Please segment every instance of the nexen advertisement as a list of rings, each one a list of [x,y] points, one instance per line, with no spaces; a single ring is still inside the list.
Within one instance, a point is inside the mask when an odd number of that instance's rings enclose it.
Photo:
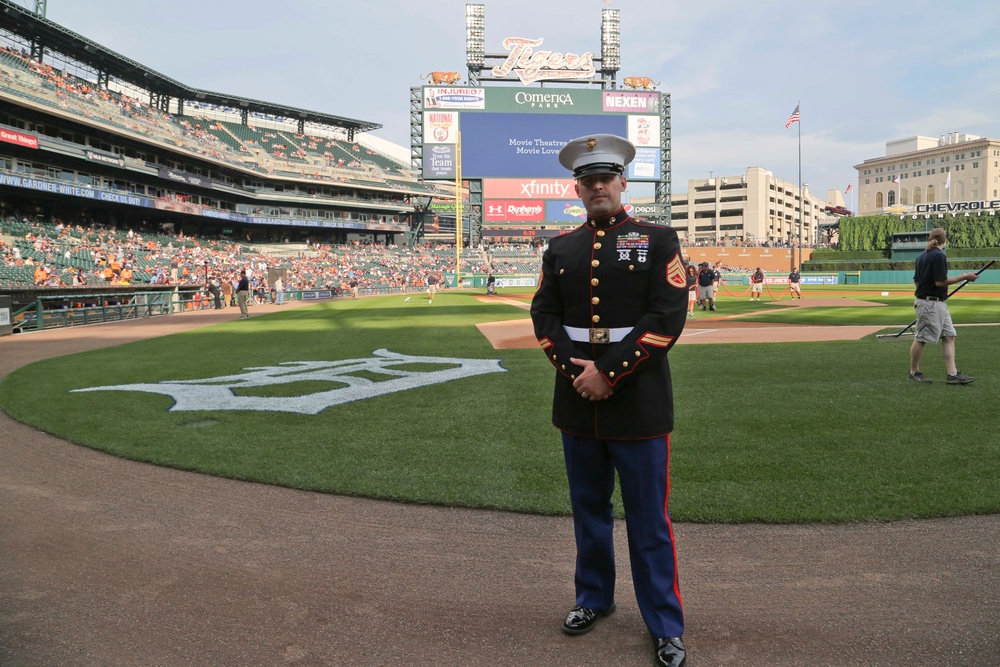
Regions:
[[[463,178],[565,178],[569,172],[558,162],[558,151],[569,141],[582,135],[605,133],[627,136],[627,116],[593,115],[551,115],[492,113],[466,113],[462,117],[462,144]],[[425,170],[427,177],[435,178],[427,165],[425,157]]]

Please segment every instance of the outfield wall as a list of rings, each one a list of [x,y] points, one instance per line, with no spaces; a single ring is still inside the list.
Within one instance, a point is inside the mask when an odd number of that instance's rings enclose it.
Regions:
[[[803,272],[802,277],[803,286],[830,285],[885,285],[896,284],[912,286],[913,271],[886,271],[834,272]],[[533,274],[497,275],[497,288],[536,288],[538,276]],[[462,273],[462,288],[486,288],[487,274],[476,273],[472,274]],[[767,284],[783,286],[787,284],[788,267],[770,272],[765,268]],[[730,285],[749,285],[749,273],[723,273],[725,282]],[[980,276],[976,284],[1000,284],[1000,270],[986,270]],[[444,274],[446,285],[451,288],[456,287],[456,275],[452,272]],[[951,270],[948,275],[962,275],[961,271]]]
[[[905,271],[880,271],[838,272],[842,279],[840,285],[847,281],[843,279],[849,277],[852,285],[856,282],[853,276],[859,274],[860,281],[856,284],[893,284],[900,283],[913,284],[913,270]],[[977,281],[977,284],[1000,284],[1000,270],[987,270],[982,273]],[[962,271],[951,270],[948,275],[953,276],[962,275]]]
[[[802,272],[802,285],[819,284],[852,285],[881,285],[898,284],[913,285],[913,271],[872,271],[810,272]],[[1000,270],[986,270],[980,276],[976,284],[1000,284]],[[749,274],[724,273],[725,282],[731,285],[749,285]],[[787,268],[766,277],[765,283],[787,285]],[[962,271],[951,270],[948,275],[953,276],[962,275]]]

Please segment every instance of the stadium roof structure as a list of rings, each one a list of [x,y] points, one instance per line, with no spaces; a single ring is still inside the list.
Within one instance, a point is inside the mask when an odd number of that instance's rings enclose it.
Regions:
[[[355,132],[363,132],[382,128],[381,124],[329,114],[233,95],[193,88],[153,70],[41,16],[11,0],[0,0],[0,24],[4,29],[29,41],[33,47],[32,56],[41,62],[42,49],[50,49],[90,67],[98,74],[98,83],[105,82],[108,75],[149,92],[161,101],[173,98],[234,108],[243,112],[279,116],[302,123],[307,122],[345,129],[352,140]]]

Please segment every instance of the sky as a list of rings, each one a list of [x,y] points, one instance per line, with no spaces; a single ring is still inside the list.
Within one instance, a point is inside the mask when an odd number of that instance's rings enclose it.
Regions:
[[[885,142],[917,135],[936,137],[953,132],[1000,138],[1000,45],[994,34],[1000,22],[1000,1],[977,0],[954,3],[928,0],[833,1],[819,0],[610,0],[485,0],[487,53],[502,53],[504,37],[544,38],[545,50],[600,55],[601,9],[614,8],[621,11],[621,69],[617,76],[651,76],[672,99],[672,192],[686,192],[688,178],[742,175],[748,167],[762,167],[790,183],[798,180],[798,136],[801,129],[802,179],[814,193],[845,189],[863,160],[885,155]],[[249,0],[48,0],[47,18],[163,74],[191,86],[379,123],[374,135],[409,148],[409,91],[428,71],[457,71],[465,77],[465,1],[454,0],[402,1],[286,0],[277,4]],[[785,122],[800,102],[802,123],[785,128]],[[33,8],[33,0],[17,0]]]

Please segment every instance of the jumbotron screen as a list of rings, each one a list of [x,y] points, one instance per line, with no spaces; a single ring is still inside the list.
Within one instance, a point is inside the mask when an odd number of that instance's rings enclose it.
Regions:
[[[462,179],[483,181],[483,223],[526,224],[545,222],[569,222],[585,220],[586,214],[574,193],[569,172],[558,163],[558,152],[566,142],[583,135],[606,133],[628,137],[638,151],[626,174],[631,181],[659,181],[661,160],[660,93],[547,88],[428,86],[423,88],[423,178],[430,180],[455,180],[457,167],[457,145],[461,141]]]

